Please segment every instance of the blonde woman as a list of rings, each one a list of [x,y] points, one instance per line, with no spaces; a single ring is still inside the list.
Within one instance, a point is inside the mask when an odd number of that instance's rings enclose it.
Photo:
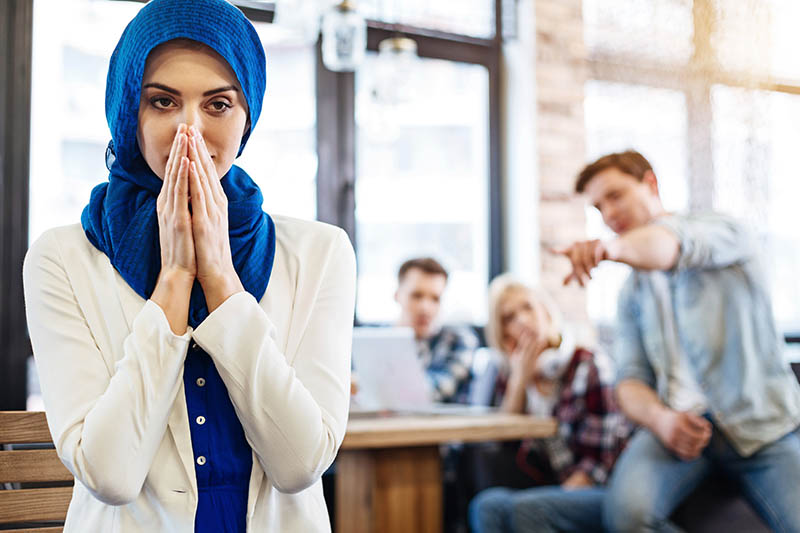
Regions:
[[[523,444],[517,457],[518,467],[531,477],[531,484],[545,482],[546,470],[554,477],[550,484],[517,491],[500,487],[488,489],[477,495],[470,505],[470,523],[477,533],[508,532],[591,531],[602,527],[603,486],[616,459],[623,448],[632,427],[618,411],[612,397],[612,369],[608,359],[576,344],[568,329],[564,327],[557,308],[543,290],[531,287],[506,274],[495,279],[489,287],[489,322],[487,326],[487,340],[494,349],[502,354],[502,364],[495,383],[493,403],[504,411],[556,417],[559,432],[553,438]]]

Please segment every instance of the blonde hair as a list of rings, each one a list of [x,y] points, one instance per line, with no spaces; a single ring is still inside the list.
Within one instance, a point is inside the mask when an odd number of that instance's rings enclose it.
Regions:
[[[511,274],[507,273],[498,276],[491,281],[488,290],[489,314],[486,329],[486,338],[489,346],[503,353],[503,328],[500,308],[502,303],[510,293],[522,291],[527,293],[532,304],[541,304],[549,316],[552,326],[556,331],[560,332],[562,328],[562,319],[560,311],[548,293],[539,286],[533,287],[526,284]]]

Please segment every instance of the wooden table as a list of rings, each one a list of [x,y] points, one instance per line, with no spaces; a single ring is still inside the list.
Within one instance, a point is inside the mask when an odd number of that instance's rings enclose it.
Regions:
[[[512,440],[552,436],[556,430],[556,422],[551,419],[519,415],[493,413],[478,415],[454,415],[396,416],[352,419],[348,422],[347,432],[337,458],[336,493],[336,533],[391,533],[396,532],[440,533],[443,527],[441,461],[439,446],[444,443]]]

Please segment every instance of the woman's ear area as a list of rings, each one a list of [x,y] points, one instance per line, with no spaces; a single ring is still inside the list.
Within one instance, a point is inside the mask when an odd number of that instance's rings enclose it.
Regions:
[[[251,121],[250,120],[249,113],[248,113],[242,136],[243,138],[249,134],[250,132]]]

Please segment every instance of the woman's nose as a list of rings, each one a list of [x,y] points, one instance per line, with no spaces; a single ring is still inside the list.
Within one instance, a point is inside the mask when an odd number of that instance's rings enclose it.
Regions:
[[[195,110],[188,109],[183,112],[181,117],[178,119],[180,123],[186,124],[187,128],[187,135],[192,127],[202,134],[203,130],[203,126],[201,114]]]

